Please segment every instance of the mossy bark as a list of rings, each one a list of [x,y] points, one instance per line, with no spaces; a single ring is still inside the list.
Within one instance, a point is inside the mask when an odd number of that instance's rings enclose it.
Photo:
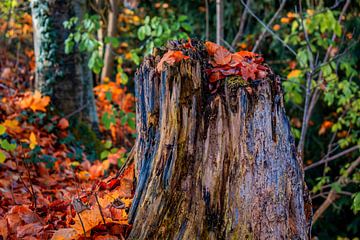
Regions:
[[[296,151],[288,120],[285,113],[279,78],[272,74],[266,79],[254,81],[246,87],[241,81],[237,85],[233,80],[224,82],[215,93],[210,93],[202,61],[191,59],[172,66],[160,74],[156,72],[156,64],[159,60],[159,56],[152,56],[144,60],[136,75],[137,117],[137,127],[138,135],[135,147],[136,172],[137,178],[135,195],[129,215],[133,227],[128,239],[309,239],[309,221],[306,217],[304,194],[304,182],[302,168],[296,157]]]
[[[76,47],[71,54],[65,54],[65,42],[70,32],[64,28],[63,23],[73,17],[83,18],[83,16],[87,11],[87,5],[86,0],[55,0],[51,1],[43,0],[34,0],[31,5],[33,22],[36,65],[36,77],[35,88],[45,95],[50,96],[54,105],[57,109],[65,114],[76,116],[79,120],[88,122],[95,126],[98,126],[98,118],[96,112],[93,89],[92,71],[87,67],[88,59],[87,54],[80,53]]]

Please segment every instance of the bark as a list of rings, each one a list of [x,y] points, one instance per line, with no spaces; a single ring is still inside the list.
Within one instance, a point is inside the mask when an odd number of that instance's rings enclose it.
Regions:
[[[309,239],[309,206],[305,198],[303,171],[296,157],[296,151],[288,120],[285,113],[282,93],[279,78],[272,74],[267,79],[252,82],[251,91],[226,79],[214,94],[210,93],[204,69],[208,60],[206,53],[200,50],[195,54],[190,54],[193,58],[170,67],[159,75],[155,69],[160,56],[151,56],[145,60],[136,74],[137,120],[138,137],[135,146],[135,155],[137,183],[134,200],[128,216],[133,226],[129,239]],[[174,49],[173,44],[169,48]]]
[[[56,109],[67,115],[76,115],[78,119],[98,126],[98,118],[96,112],[93,89],[92,71],[87,67],[88,59],[87,54],[82,54],[75,48],[72,54],[65,54],[65,50],[64,43],[70,32],[63,27],[63,22],[73,17],[77,17],[81,20],[87,9],[86,0],[55,0],[51,1],[41,0],[34,0],[32,3],[32,11],[34,34],[34,43],[36,62],[36,77],[35,88],[45,95],[50,96]]]
[[[105,77],[111,78],[113,72],[114,66],[115,55],[113,51],[112,47],[110,43],[106,44],[104,59],[104,66],[102,70],[101,80],[102,82]],[[110,0],[110,8],[108,12],[108,17],[107,36],[110,37],[114,37],[116,36],[117,28],[116,23],[117,25],[118,7],[118,1],[114,0]]]

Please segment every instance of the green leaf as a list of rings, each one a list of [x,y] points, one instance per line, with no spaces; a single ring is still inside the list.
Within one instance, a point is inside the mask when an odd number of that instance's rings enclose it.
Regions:
[[[106,141],[104,145],[104,146],[106,149],[110,149],[112,145],[112,142],[110,141]]]
[[[116,119],[115,119],[114,115],[110,115],[109,113],[105,112],[102,117],[102,119],[101,119],[104,126],[106,130],[109,130],[111,126],[111,124],[115,124],[116,123]]]
[[[183,29],[189,32],[193,31],[192,30],[192,28],[190,24],[186,23],[182,23],[181,26]]]
[[[144,20],[144,24],[146,25],[149,24],[150,20],[150,17],[148,16],[146,16]]]
[[[9,143],[5,138],[4,140],[0,140],[0,145],[4,150],[8,151],[12,151],[16,149],[16,144],[13,144]]]
[[[107,158],[110,153],[108,150],[104,150],[106,151],[102,151],[100,155],[100,159],[103,160]]]
[[[354,198],[352,208],[356,215],[360,210],[360,192],[358,192],[354,194],[353,197]]]
[[[146,25],[144,27],[145,33],[147,36],[151,36],[151,30],[150,26]]]
[[[119,46],[120,42],[118,38],[114,37],[105,37],[105,43],[109,43],[115,48],[117,48]]]
[[[138,32],[137,32],[139,40],[144,40],[145,38],[145,26],[141,26],[138,30]]]
[[[3,151],[0,151],[0,163],[4,163],[6,159],[6,156]]]
[[[2,125],[0,125],[0,135],[3,135],[6,131],[6,127]]]
[[[341,185],[337,182],[335,182],[331,184],[331,188],[333,189],[338,193],[342,192],[341,191]]]

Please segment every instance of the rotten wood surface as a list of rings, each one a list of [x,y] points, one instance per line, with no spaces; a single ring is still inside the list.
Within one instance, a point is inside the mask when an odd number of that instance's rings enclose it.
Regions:
[[[296,149],[284,108],[283,98],[279,79],[272,72],[266,79],[252,81],[250,89],[225,80],[214,94],[209,91],[205,71],[206,54],[169,66],[160,74],[156,72],[156,65],[160,57],[157,52],[145,60],[136,74],[137,126],[138,135],[134,151],[137,178],[135,197],[129,213],[130,222],[134,225],[128,239],[309,239],[308,205],[304,198],[304,183],[302,167],[296,156]]]

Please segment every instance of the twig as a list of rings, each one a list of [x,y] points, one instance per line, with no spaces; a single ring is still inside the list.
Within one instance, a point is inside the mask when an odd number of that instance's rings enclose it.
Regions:
[[[97,193],[95,191],[95,195],[94,193],[96,201],[98,205],[99,210],[103,221],[104,225],[106,225],[106,223],[102,210],[101,206],[98,199]]]
[[[283,0],[281,3],[281,4],[276,12],[270,20],[267,25],[268,28],[270,28],[273,23],[278,16],[281,12],[285,5],[286,1],[287,0]],[[267,32],[266,29],[264,29],[257,40],[253,49],[252,48],[252,52],[256,52],[256,51],[260,45],[261,42],[265,36],[266,32]]]
[[[225,39],[221,38],[221,42],[225,44],[230,50],[230,51],[235,52],[235,50]]]
[[[305,107],[308,106],[307,109],[306,108],[304,112],[303,125],[301,135],[299,142],[297,151],[301,158],[303,158],[303,152],[305,139],[308,127],[308,123],[309,121],[315,106],[320,96],[320,89],[318,86],[314,91],[311,97],[310,103],[305,103]],[[342,18],[346,11],[350,3],[350,0],[347,0],[344,6],[338,19],[338,23],[340,23]],[[326,54],[322,62],[323,63],[327,62],[330,55],[330,53],[332,49],[332,45],[330,45],[327,50]],[[322,78],[322,71],[320,71],[319,74],[317,83],[318,81],[319,83]],[[332,41],[334,41],[336,37],[336,33],[334,32],[332,36]],[[305,101],[308,100],[310,96],[307,95]],[[301,0],[299,1],[301,4]],[[305,37],[307,36],[306,34]]]
[[[283,40],[275,33],[269,28],[266,25],[262,20],[258,18],[252,10],[247,6],[246,5],[243,1],[244,0],[240,0],[240,1],[242,4],[253,17],[264,27],[267,31],[273,35],[273,37],[282,43],[284,47],[286,47],[293,55],[297,56],[296,52]]]
[[[232,47],[235,48],[236,44],[240,39],[243,33],[246,20],[248,11],[246,8],[244,8],[240,21],[239,29],[233,40],[231,44]],[[247,0],[246,5],[249,6],[250,6],[251,0]]]
[[[314,224],[325,211],[337,198],[339,194],[337,193],[335,189],[332,189],[329,193],[326,199],[322,204],[316,211],[314,214],[313,218],[313,222]],[[358,157],[350,166],[346,171],[345,174],[340,177],[336,182],[338,184],[342,184],[345,180],[357,167],[360,163],[360,157]]]
[[[76,110],[70,113],[63,118],[66,118],[67,119],[79,113],[86,108],[89,104],[88,100],[86,103]]]
[[[205,19],[206,23],[205,24],[205,39],[206,41],[209,40],[209,5],[208,0],[205,0],[205,8],[206,12]]]
[[[308,126],[309,100],[310,102],[311,92],[311,82],[313,77],[314,65],[313,54],[312,54],[310,42],[308,34],[305,28],[303,16],[301,0],[299,0],[300,17],[301,23],[305,38],[306,42],[307,50],[309,57],[310,72],[307,72],[306,91],[304,109],[304,110],[301,133],[297,151],[301,159],[303,159],[304,154],[303,150]]]
[[[360,149],[360,146],[358,145],[356,145],[339,153],[335,155],[330,157],[326,157],[323,159],[308,166],[304,168],[304,171],[308,170],[323,164],[337,159],[343,156],[356,150]]]
[[[84,237],[87,238],[85,228],[81,217],[79,212],[76,211],[77,214],[79,218],[84,234]]]

